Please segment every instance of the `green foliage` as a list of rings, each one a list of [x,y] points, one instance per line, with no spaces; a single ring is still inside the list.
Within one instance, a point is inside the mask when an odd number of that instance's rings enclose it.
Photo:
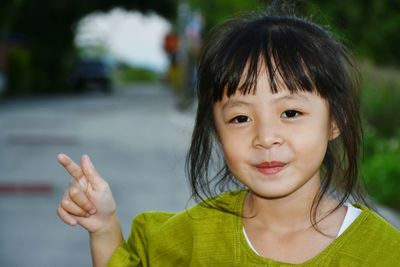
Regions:
[[[212,0],[188,0],[193,9],[199,9],[205,17],[206,24],[206,28],[208,29],[225,20],[230,18],[235,15],[248,11],[252,11],[257,10],[260,6],[260,0],[249,0],[245,1],[241,0],[218,1]]]
[[[8,81],[9,85],[13,87],[15,91],[19,94],[28,94],[32,92],[30,87],[32,76],[30,65],[31,57],[30,53],[25,49],[17,47],[14,47],[9,50],[8,57],[10,75],[8,77]]]
[[[366,148],[365,153],[365,159],[362,165],[362,174],[368,191],[372,197],[372,198],[381,203],[396,209],[400,210],[400,196],[399,192],[400,186],[400,139],[400,134],[394,137],[388,138],[382,138],[370,132],[366,134],[365,143]]]
[[[362,87],[361,109],[364,122],[364,157],[361,170],[368,191],[372,198],[383,204],[391,207],[398,210],[400,206],[400,196],[399,192],[400,186],[400,119],[398,115],[400,109],[399,105],[400,101],[400,70],[378,68],[364,62],[361,67],[363,80]]]
[[[302,1],[292,0],[281,1],[281,3],[292,3],[295,12],[301,16],[307,16],[317,23],[322,25],[326,25],[343,41],[351,45],[352,49],[356,51],[359,56],[363,58],[369,58],[382,65],[400,65],[400,49],[397,48],[400,43],[400,1],[396,0],[354,0],[350,1],[334,0],[325,1],[317,0]],[[278,2],[280,1],[256,0],[221,0],[217,1],[213,0],[188,0],[192,8],[201,10],[206,20],[206,28],[208,29],[220,22],[239,13],[261,9],[267,7],[272,2]]]
[[[368,123],[380,136],[389,137],[394,136],[400,127],[400,116],[395,115],[399,113],[400,93],[400,71],[395,69],[383,68],[379,68],[367,63],[362,63],[362,80],[361,111]]]
[[[400,65],[400,51],[397,46],[400,42],[400,8],[400,1],[386,0],[355,0],[351,1],[333,0],[328,1],[312,0],[305,6],[306,13],[311,15],[314,21],[323,25],[331,25],[337,35],[341,36],[350,41],[360,56],[372,59],[376,63],[388,65]]]
[[[102,45],[88,45],[88,46],[76,48],[76,51],[80,59],[81,58],[101,58],[106,56],[107,54],[107,48]]]
[[[154,82],[159,81],[159,76],[161,75],[151,70],[144,68],[127,66],[125,65],[123,66],[118,68],[114,71],[113,76],[114,81],[115,80],[116,84],[125,84],[135,82]]]

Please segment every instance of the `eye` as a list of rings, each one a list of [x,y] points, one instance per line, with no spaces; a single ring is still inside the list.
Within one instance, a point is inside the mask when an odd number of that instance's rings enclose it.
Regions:
[[[299,116],[303,114],[302,113],[296,110],[288,110],[284,111],[281,115],[281,117],[286,118],[294,118]]]
[[[229,123],[237,123],[237,124],[241,123],[245,123],[250,121],[250,118],[248,116],[240,115],[238,116],[237,116],[230,120]]]

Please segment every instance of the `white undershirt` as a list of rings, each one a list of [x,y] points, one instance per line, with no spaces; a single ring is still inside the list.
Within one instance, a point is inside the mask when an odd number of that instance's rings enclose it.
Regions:
[[[347,211],[344,219],[341,226],[337,236],[338,237],[348,228],[359,215],[362,211],[361,209],[357,208],[350,204],[346,203],[345,204],[346,208],[347,206]]]
[[[346,208],[347,206],[347,211],[344,219],[338,233],[336,238],[340,236],[354,221],[359,215],[362,212],[361,209],[355,207],[349,204],[345,203]],[[260,254],[255,250],[248,237],[244,227],[243,228],[243,233],[246,240],[251,249],[258,255]]]

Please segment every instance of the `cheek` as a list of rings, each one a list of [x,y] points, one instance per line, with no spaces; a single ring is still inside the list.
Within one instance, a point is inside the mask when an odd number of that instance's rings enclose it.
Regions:
[[[238,155],[238,151],[242,150],[241,149],[241,145],[240,142],[239,142],[230,136],[228,135],[222,135],[220,140],[222,145],[222,150],[223,148],[224,155],[227,160],[230,159],[234,159]]]
[[[224,154],[224,157],[226,162],[230,168],[234,168],[234,166],[238,164],[242,161],[247,157],[247,153],[249,153],[248,145],[245,137],[239,138],[239,137],[228,134],[226,135],[222,135],[221,138],[221,143]]]
[[[309,131],[298,133],[298,137],[292,140],[296,140],[294,145],[297,153],[301,155],[301,158],[304,158],[304,162],[312,162],[316,164],[320,164],[325,156],[326,151],[328,143],[328,131],[325,129],[317,129],[313,131]]]

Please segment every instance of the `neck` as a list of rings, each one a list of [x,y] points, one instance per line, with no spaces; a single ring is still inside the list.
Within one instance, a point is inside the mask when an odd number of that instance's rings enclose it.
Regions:
[[[319,193],[319,185],[316,190],[309,194],[294,194],[280,198],[270,199],[259,196],[253,193],[248,194],[245,204],[244,210],[245,221],[251,220],[254,224],[263,229],[267,229],[274,232],[281,233],[296,232],[312,228],[311,217],[313,216],[311,211],[314,201],[314,197]],[[329,197],[323,196],[318,206],[316,217],[317,222],[329,213],[337,204],[337,202]]]

